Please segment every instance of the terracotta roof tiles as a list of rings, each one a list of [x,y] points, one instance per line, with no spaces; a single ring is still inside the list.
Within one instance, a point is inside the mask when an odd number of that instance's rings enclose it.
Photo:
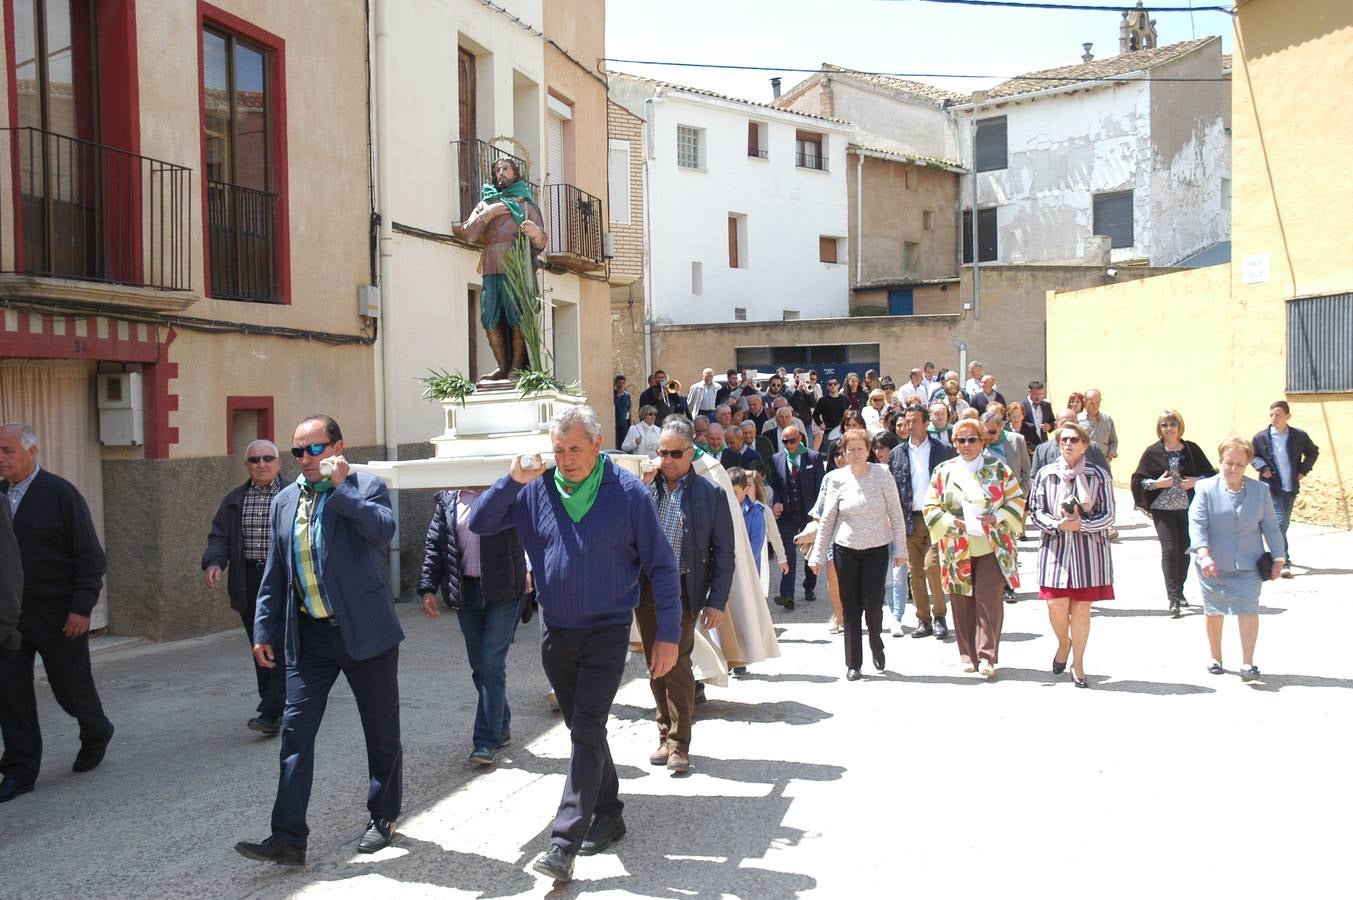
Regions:
[[[998,84],[988,91],[988,100],[995,100],[1082,83],[1123,76],[1140,71],[1146,71],[1182,57],[1217,39],[1214,35],[1204,38],[1171,44],[1163,47],[1126,53],[1069,66],[1026,73]]]

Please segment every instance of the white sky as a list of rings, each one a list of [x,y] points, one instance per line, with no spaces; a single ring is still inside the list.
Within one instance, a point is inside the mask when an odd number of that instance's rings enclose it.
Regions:
[[[930,3],[919,0],[681,0],[606,0],[607,56],[617,58],[816,69],[823,61],[865,71],[988,75],[994,78],[916,78],[967,93],[1024,72],[1079,63],[1084,42],[1090,41],[1096,58],[1117,54],[1120,13],[986,8]],[[786,91],[808,74],[787,71],[739,72],[729,70],[608,63],[611,68],[763,102],[771,100],[769,78],[779,73]],[[1222,35],[1224,53],[1232,52],[1232,17],[1217,12],[1157,12],[1153,12],[1161,45],[1211,35]],[[1185,7],[1190,0],[1162,0],[1161,6]],[[1194,5],[1225,5],[1217,0],[1193,0]],[[1110,5],[1113,0],[1079,0]],[[1123,1],[1124,10],[1136,3]]]

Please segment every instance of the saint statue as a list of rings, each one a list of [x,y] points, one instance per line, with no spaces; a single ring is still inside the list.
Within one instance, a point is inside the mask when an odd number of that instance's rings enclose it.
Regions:
[[[542,214],[514,159],[502,158],[493,162],[491,182],[482,185],[482,199],[463,225],[466,239],[483,246],[480,306],[481,322],[498,368],[479,379],[481,385],[508,383],[517,371],[527,366],[528,354],[521,326],[521,311],[516,293],[525,290],[535,291],[534,258],[547,245]],[[523,251],[518,235],[523,235],[529,247],[525,264],[517,269],[530,283],[529,287],[514,283],[508,274],[514,264],[509,255]]]

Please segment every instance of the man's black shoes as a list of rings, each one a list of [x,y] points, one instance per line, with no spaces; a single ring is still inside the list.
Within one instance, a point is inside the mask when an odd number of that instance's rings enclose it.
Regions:
[[[934,631],[931,622],[919,622],[917,627],[912,633],[911,638],[922,638],[934,635]]]
[[[278,735],[281,729],[281,722],[280,717],[270,717],[262,715],[258,715],[248,721],[247,726],[249,729],[270,737]]]
[[[579,855],[593,855],[604,851],[612,844],[624,837],[627,831],[623,818],[619,816],[597,815],[578,851]]]
[[[0,803],[7,802],[22,794],[33,791],[34,787],[32,784],[26,784],[12,777],[6,776],[0,783]]]
[[[364,853],[374,853],[387,847],[391,844],[394,833],[394,822],[386,819],[371,819],[365,832],[357,846],[358,851]]]
[[[72,770],[77,773],[82,773],[90,771],[97,767],[103,761],[108,745],[108,740],[96,743],[83,743],[72,765]]]
[[[807,602],[814,602],[816,598],[814,590],[812,589],[805,588],[803,594],[803,599]]]
[[[943,616],[936,616],[933,621],[933,630],[936,638],[942,640],[947,636],[948,632],[947,622]]]
[[[260,843],[240,841],[235,846],[236,851],[244,857],[254,860],[292,866],[304,866],[307,852],[304,847],[270,836]]]
[[[551,844],[550,848],[538,856],[532,865],[534,871],[552,878],[557,882],[568,882],[572,880],[574,865],[574,856],[565,852],[556,844]]]

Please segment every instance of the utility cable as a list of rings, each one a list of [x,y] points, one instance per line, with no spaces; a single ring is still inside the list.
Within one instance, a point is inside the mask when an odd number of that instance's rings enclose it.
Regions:
[[[1041,10],[1087,11],[1121,13],[1125,11],[1122,5],[1111,6],[1099,4],[1075,3],[1037,2],[1034,0],[917,0],[921,2],[970,6]],[[1161,12],[1172,13],[1217,12],[1234,16],[1234,7],[1217,5],[1207,6],[1175,7],[1162,7],[1153,5],[1147,11],[1154,15]]]
[[[834,74],[831,70],[825,70],[820,67],[796,67],[726,64],[615,58],[603,57],[600,62],[636,65],[743,71],[758,71],[814,74],[822,72]],[[1003,81],[1011,80],[1064,82],[1068,80],[1067,74],[1055,75],[1019,74],[1014,76],[973,73],[927,72],[899,72],[871,71],[848,69],[839,74],[870,75],[906,79],[936,78],[975,79]],[[1190,83],[1229,82],[1230,78],[1222,76],[1140,76],[1134,77],[1107,75],[1105,76],[1077,78],[1078,81],[1126,82],[1149,81],[1155,83],[1180,82]],[[1042,71],[1056,72],[1056,68]]]

